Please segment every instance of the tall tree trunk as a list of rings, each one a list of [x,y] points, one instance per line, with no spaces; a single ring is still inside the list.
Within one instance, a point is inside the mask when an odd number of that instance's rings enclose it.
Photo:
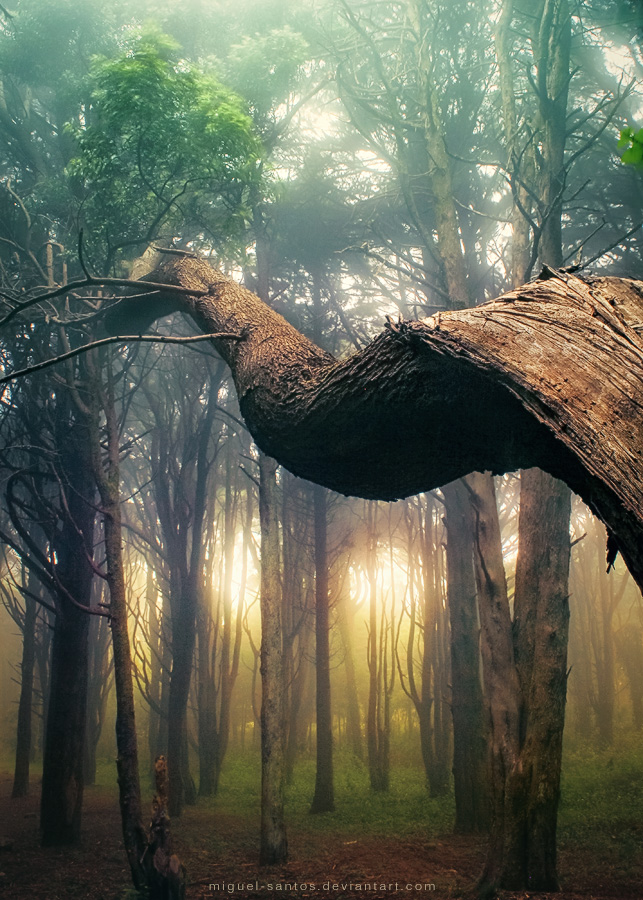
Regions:
[[[434,698],[432,689],[433,681],[432,647],[436,605],[441,602],[434,597],[439,591],[440,578],[436,556],[437,551],[433,528],[433,508],[429,497],[407,508],[408,556],[409,626],[406,644],[406,672],[404,676],[398,655],[398,665],[402,688],[412,701],[418,717],[421,753],[426,777],[427,787],[431,796],[438,796],[440,779],[434,778],[436,770],[432,713]],[[415,661],[416,645],[421,646],[420,683],[418,688]],[[417,511],[418,538],[414,533],[414,516],[412,511]],[[415,636],[419,627],[422,631],[419,640]],[[416,565],[416,558],[421,562],[421,566]]]
[[[169,730],[169,708],[170,676],[172,663],[171,644],[169,636],[171,632],[171,604],[168,590],[164,591],[162,597],[160,644],[161,659],[160,678],[160,716],[158,726],[157,742],[152,762],[154,763],[157,755],[167,755],[167,750]]]
[[[567,673],[569,529],[570,495],[565,485],[547,483],[551,479],[538,469],[523,474],[525,494],[521,496],[520,545],[516,576],[515,615],[512,632],[497,517],[486,513],[494,499],[491,480],[477,473],[466,479],[473,493],[476,518],[476,575],[478,583],[482,629],[485,685],[490,705],[492,725],[493,819],[491,841],[480,888],[516,890],[529,886],[533,890],[557,890],[556,861],[556,828]]]
[[[214,624],[210,607],[211,598],[209,592],[203,591],[200,597],[199,608],[197,616],[197,636],[198,654],[197,671],[198,685],[197,689],[198,723],[199,777],[199,787],[198,792],[200,796],[212,796],[215,792],[215,774],[217,749],[216,716],[217,695],[214,668],[215,660],[214,635]]]
[[[159,739],[161,710],[161,691],[163,642],[162,637],[160,616],[158,608],[158,591],[153,568],[148,564],[145,595],[145,601],[147,616],[147,624],[150,646],[150,663],[149,690],[150,700],[148,714],[148,749],[150,760],[150,773],[154,773],[154,765],[156,758],[161,752],[159,746]]]
[[[310,583],[306,551],[310,545],[308,529],[315,524],[309,510],[310,490],[289,473],[283,472],[282,508],[283,589],[282,600],[283,658],[283,672],[285,693],[286,777],[289,782],[292,778],[295,759],[303,744],[302,733],[305,727],[301,713],[303,699],[311,669],[308,648],[313,632],[309,622],[313,613],[314,598]]]
[[[190,789],[189,781],[186,782],[186,771],[189,780],[188,761],[186,757],[187,749],[187,708],[191,681],[196,629],[196,591],[191,584],[181,587],[175,581],[174,588],[171,592],[172,602],[172,667],[169,686],[167,760],[168,776],[168,810],[170,817],[180,817],[187,794]]]
[[[313,489],[314,519],[315,585],[316,685],[316,739],[317,757],[315,791],[311,806],[311,812],[316,813],[334,811],[332,724],[330,670],[329,591],[327,548],[327,503],[326,490],[316,484]]]
[[[492,829],[486,864],[480,882],[483,890],[515,881],[521,886],[524,873],[523,836],[522,832],[523,814],[520,805],[523,776],[520,763],[521,695],[512,636],[512,628],[497,511],[493,509],[495,491],[492,480],[486,475],[475,473],[465,479],[473,501],[475,538],[474,559],[481,626],[481,643],[485,691],[490,712],[491,728],[491,775]]]
[[[151,848],[144,828],[141,801],[131,648],[128,630],[128,607],[122,551],[122,517],[120,499],[120,430],[117,422],[111,373],[109,369],[106,390],[94,371],[93,412],[91,419],[91,458],[93,474],[100,496],[104,521],[107,579],[110,595],[110,623],[112,638],[117,713],[116,718],[117,769],[123,841],[134,887],[152,900],[180,900],[180,892],[174,892],[172,879],[158,869],[158,859]],[[103,462],[101,438],[98,423],[100,408],[105,413],[107,438],[107,460]]]
[[[262,772],[261,830],[260,865],[271,865],[287,860],[287,843],[284,813],[285,766],[283,724],[284,690],[282,663],[281,600],[279,566],[279,528],[277,512],[276,481],[277,462],[260,453],[261,588],[261,611],[262,631],[261,654],[262,696],[261,716]]]
[[[38,604],[34,598],[25,594],[24,598],[25,608],[23,630],[23,648],[22,652],[20,692],[18,711],[16,751],[12,798],[27,796],[29,789],[29,775],[32,746],[32,718],[36,633],[36,622],[38,611]],[[26,586],[31,593],[38,593],[40,586],[35,584],[36,578],[28,577]]]
[[[89,455],[89,437],[86,425],[83,421],[74,423],[60,439],[62,469],[68,480],[60,489],[65,492],[67,512],[54,548],[58,562],[55,567],[57,580],[60,585],[52,649],[50,687],[44,757],[41,802],[41,832],[43,846],[74,844],[80,840],[83,788],[83,764],[87,698],[89,616],[81,607],[89,607],[93,574],[92,564],[95,510],[93,502],[95,491]]]
[[[463,479],[442,488],[446,510],[447,542],[447,598],[451,628],[451,700],[454,740],[454,754],[453,765],[456,811],[455,830],[464,833],[485,830],[489,823],[489,806],[487,764],[487,732],[485,708],[480,677],[480,657],[478,611],[473,561],[474,525],[470,494]]]
[[[88,703],[83,772],[86,785],[93,785],[96,781],[96,756],[105,716],[111,683],[110,636],[108,625],[100,618],[94,618],[90,623],[89,646]],[[101,603],[102,593],[102,581],[96,593],[96,606]]]
[[[632,709],[632,721],[634,728],[638,731],[643,730],[643,629],[639,626],[630,626],[626,632],[620,636],[618,649],[620,658],[627,677]]]
[[[346,680],[347,728],[349,745],[355,757],[361,760],[363,755],[360,706],[358,697],[351,625],[348,619],[348,607],[350,598],[347,591],[342,591],[338,597],[337,624],[343,649]]]
[[[559,889],[556,865],[556,836],[567,684],[567,654],[569,617],[568,588],[570,550],[569,523],[572,497],[567,487],[539,470],[528,470],[521,474],[520,538],[516,575],[514,628],[517,664],[524,702],[522,724],[524,734],[521,754],[526,796],[519,798],[524,802],[526,821],[526,877],[521,884],[534,890],[549,891]]]
[[[430,635],[429,653],[433,678],[433,731],[434,749],[430,779],[432,796],[443,796],[448,793],[450,786],[451,755],[450,726],[448,711],[448,651],[445,640],[445,626],[446,622],[443,608],[437,603],[433,608]],[[435,591],[434,600],[438,596]]]
[[[366,554],[366,567],[369,586],[369,619],[367,657],[369,674],[369,689],[367,715],[367,742],[369,773],[371,788],[377,792],[384,792],[389,790],[389,743],[390,739],[389,702],[387,674],[386,668],[388,631],[383,610],[378,614],[377,565],[377,504],[370,503],[366,505],[367,549]]]
[[[223,630],[220,663],[220,699],[213,789],[217,793],[221,772],[229,741],[230,720],[233,690],[238,673],[243,612],[242,608],[243,600],[242,596],[245,589],[245,569],[240,589],[239,604],[237,608],[235,627],[233,631],[232,598],[232,583],[236,526],[237,485],[233,473],[233,451],[236,457],[236,452],[230,439],[227,446],[224,532]]]
[[[369,676],[369,686],[366,730],[369,772],[371,788],[376,791],[386,790],[379,768],[378,698],[378,635],[376,565],[375,558],[377,543],[377,536],[374,530],[372,503],[367,507],[368,525],[367,542],[368,540],[366,563],[369,586],[369,615],[367,657]]]

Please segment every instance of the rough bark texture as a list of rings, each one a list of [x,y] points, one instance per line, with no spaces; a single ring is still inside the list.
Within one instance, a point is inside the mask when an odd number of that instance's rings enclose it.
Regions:
[[[456,811],[455,830],[461,833],[481,831],[489,826],[489,807],[487,765],[487,727],[480,675],[479,629],[476,589],[473,564],[473,542],[474,538],[473,515],[470,496],[463,479],[441,488],[446,504],[448,605],[451,628],[451,700],[454,736],[454,752],[453,767]]]
[[[513,627],[510,619],[492,480],[478,472],[468,477],[476,520],[476,572],[479,594],[485,685],[492,721],[491,745],[493,817],[490,847],[481,881],[483,891],[530,889],[540,891],[557,890],[556,857],[556,828],[559,794],[567,673],[569,533],[570,491],[545,473],[535,469],[522,473],[520,521],[520,545],[517,563]]]
[[[514,626],[514,643],[523,699],[521,762],[525,779],[524,814],[524,862],[526,878],[522,883],[535,890],[548,891],[559,890],[556,863],[556,829],[559,798],[567,683],[567,655],[569,615],[568,586],[570,551],[569,525],[571,498],[567,487],[539,470],[526,470],[521,477],[520,540],[516,571]],[[525,607],[535,611],[533,627],[529,629],[527,654],[521,647],[520,613]],[[541,526],[543,521],[549,522],[546,531]]]
[[[465,480],[471,492],[475,523],[475,543],[474,562],[478,592],[484,683],[491,721],[490,736],[492,828],[486,864],[481,879],[481,887],[489,886],[492,893],[496,886],[507,882],[521,887],[524,868],[524,817],[521,807],[523,778],[520,754],[520,729],[521,697],[512,636],[512,628],[493,481],[482,473],[475,473]]]
[[[297,475],[349,494],[390,500],[440,486],[476,469],[499,473],[537,465],[569,484],[605,522],[638,583],[643,585],[643,550],[639,538],[643,521],[641,439],[643,392],[643,346],[639,330],[643,317],[643,283],[625,279],[601,278],[581,279],[562,271],[546,269],[540,279],[473,309],[440,314],[421,321],[392,324],[364,350],[339,362],[317,347],[252,294],[195,258],[171,258],[146,277],[192,288],[202,296],[176,296],[175,307],[186,309],[205,332],[234,334],[214,341],[232,370],[243,414],[257,443]],[[111,319],[110,328],[144,327],[169,310],[167,301],[131,300]]]
[[[177,855],[173,854],[167,809],[168,803],[168,776],[165,758],[160,755],[155,764],[156,794],[153,801],[149,840],[148,853],[152,861],[148,890],[146,894],[150,900],[185,900],[186,873]]]

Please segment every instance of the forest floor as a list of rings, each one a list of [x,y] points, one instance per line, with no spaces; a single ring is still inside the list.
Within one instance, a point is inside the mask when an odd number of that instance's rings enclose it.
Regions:
[[[315,817],[307,814],[308,799],[289,803],[289,864],[266,869],[258,867],[258,791],[247,787],[254,777],[240,759],[233,778],[215,801],[201,801],[174,823],[174,848],[189,872],[186,900],[237,896],[251,900],[273,900],[277,897],[370,898],[412,897],[456,900],[465,896],[482,868],[484,839],[448,834],[449,807],[442,811],[426,799],[411,796],[408,784],[394,786],[388,801],[378,801],[381,818],[375,823],[366,797],[361,805],[351,798],[342,812]],[[38,839],[38,777],[28,798],[11,800],[11,774],[0,771],[0,897],[11,900],[133,900],[122,844],[116,789],[103,777],[103,786],[86,787],[82,845],[74,849],[41,849]],[[643,822],[626,800],[620,807],[625,816],[618,814],[619,797],[612,784],[609,792],[616,811],[610,818],[602,813],[600,795],[584,798],[598,814],[593,818],[587,811],[565,812],[565,791],[563,797],[559,868],[563,889],[559,894],[528,892],[502,894],[505,900],[621,900],[643,900]],[[630,800],[639,788],[632,771],[619,775]],[[428,819],[420,820],[417,811],[429,806]],[[582,805],[584,795],[578,795],[575,806]],[[566,793],[580,789],[572,782]],[[385,825],[387,814],[394,826]]]

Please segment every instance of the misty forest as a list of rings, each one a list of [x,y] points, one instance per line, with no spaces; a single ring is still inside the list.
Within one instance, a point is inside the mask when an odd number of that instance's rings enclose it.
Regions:
[[[17,0],[0,8],[0,888],[7,900],[192,900],[216,896],[373,897],[641,899],[643,886],[643,10],[640,0]]]

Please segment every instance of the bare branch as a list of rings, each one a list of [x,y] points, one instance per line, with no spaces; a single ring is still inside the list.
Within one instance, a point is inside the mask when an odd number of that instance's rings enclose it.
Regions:
[[[215,338],[220,339],[224,338],[239,341],[245,339],[241,336],[226,332],[185,337],[177,337],[158,335],[136,335],[114,336],[98,340],[74,349],[55,357],[11,373],[0,379],[0,384],[4,384],[16,379],[46,368],[79,355],[89,350],[119,342],[148,342],[182,344],[199,342]]]

